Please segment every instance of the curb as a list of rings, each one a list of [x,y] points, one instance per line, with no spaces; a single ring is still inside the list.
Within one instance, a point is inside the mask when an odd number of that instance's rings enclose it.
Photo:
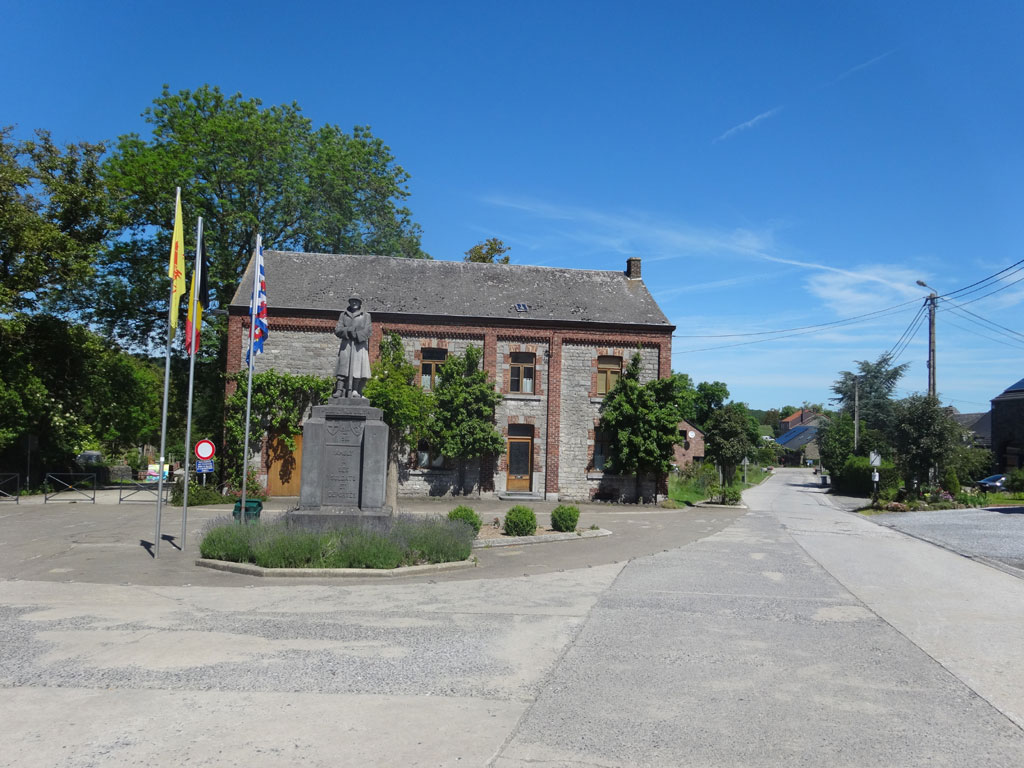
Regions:
[[[329,568],[265,568],[257,565],[199,558],[195,562],[196,566],[237,574],[262,577],[313,578],[390,578],[448,570],[476,567],[477,563],[474,558],[453,562],[402,567],[393,569]]]
[[[745,509],[749,510],[748,506],[744,504],[729,505],[709,503],[707,502],[696,502],[693,506],[697,508],[726,509],[734,510],[737,509]]]
[[[612,531],[604,529],[598,529],[579,532],[569,532],[541,535],[514,537],[504,537],[496,539],[475,540],[472,545],[473,549],[489,548],[573,540],[600,537],[612,535]]]

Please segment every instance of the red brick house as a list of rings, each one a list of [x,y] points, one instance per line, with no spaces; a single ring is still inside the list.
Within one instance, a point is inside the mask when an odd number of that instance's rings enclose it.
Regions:
[[[272,368],[284,372],[333,376],[338,346],[332,330],[350,295],[359,294],[372,317],[371,360],[376,356],[383,333],[396,332],[402,339],[408,359],[419,367],[421,386],[430,389],[438,364],[472,345],[483,350],[483,364],[503,396],[496,412],[496,426],[506,438],[506,451],[493,461],[483,461],[466,473],[467,489],[479,486],[483,493],[555,499],[617,498],[633,494],[634,479],[607,476],[602,472],[604,445],[597,428],[602,401],[635,351],[641,352],[643,380],[670,376],[672,327],[641,280],[641,259],[631,257],[624,272],[361,256],[264,251],[270,333],[263,353],[254,359],[256,372]],[[399,486],[401,495],[442,495],[455,491],[456,473],[424,445],[400,469]],[[229,307],[228,373],[244,370],[251,263]],[[286,481],[275,472],[265,441],[261,469],[273,495],[298,495],[297,471]],[[640,492],[652,496],[656,489],[646,482]]]
[[[684,441],[674,447],[675,464],[681,469],[695,461],[702,461],[705,455],[705,433],[695,426],[684,420],[679,425],[680,434]]]

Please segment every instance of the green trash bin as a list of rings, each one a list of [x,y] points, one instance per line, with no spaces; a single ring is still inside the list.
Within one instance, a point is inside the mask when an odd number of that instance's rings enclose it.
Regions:
[[[257,499],[246,499],[245,508],[245,517],[246,521],[251,521],[259,519],[262,509],[262,501]],[[237,520],[240,519],[241,507],[241,498],[234,503],[233,514],[233,518]]]

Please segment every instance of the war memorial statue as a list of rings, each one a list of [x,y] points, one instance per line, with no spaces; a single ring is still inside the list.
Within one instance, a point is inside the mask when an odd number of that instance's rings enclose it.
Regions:
[[[362,310],[362,298],[354,294],[349,300],[348,308],[341,313],[334,330],[335,335],[341,340],[335,373],[336,377],[335,390],[331,396],[332,400],[343,398],[363,398],[362,391],[367,379],[371,376],[368,349],[372,320],[370,314]]]
[[[314,406],[303,427],[302,475],[299,507],[288,514],[289,523],[322,528],[339,526],[356,516],[390,516],[392,509],[385,504],[387,465],[388,427],[382,420],[382,411],[371,406],[361,393],[370,376],[369,345],[372,325],[371,314],[363,310],[361,297],[353,294],[346,309],[340,314],[334,333],[341,340],[335,369],[336,381],[335,389],[326,405]]]

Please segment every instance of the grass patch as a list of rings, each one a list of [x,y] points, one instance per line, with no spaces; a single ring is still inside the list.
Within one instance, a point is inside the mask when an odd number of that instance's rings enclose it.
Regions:
[[[228,519],[215,520],[209,525],[200,545],[200,553],[204,558],[254,564],[267,568],[358,568],[385,569],[422,564],[462,561],[469,557],[474,534],[471,526],[462,521],[450,521],[442,517],[399,516],[379,520],[357,520],[336,529],[318,530],[287,525],[283,520],[266,523],[256,522],[240,525]]]

